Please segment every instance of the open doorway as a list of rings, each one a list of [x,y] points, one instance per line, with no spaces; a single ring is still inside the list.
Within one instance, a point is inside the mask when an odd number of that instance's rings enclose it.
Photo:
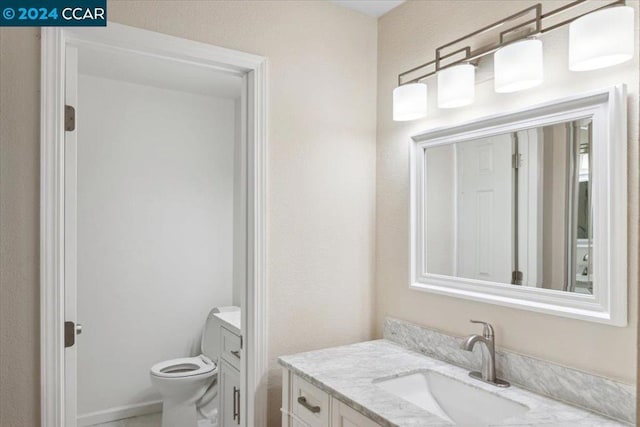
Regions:
[[[264,58],[114,24],[105,29],[43,30],[43,281],[43,349],[43,426],[127,425],[127,420],[165,427],[259,425],[264,423],[263,379],[265,366],[264,271]]]

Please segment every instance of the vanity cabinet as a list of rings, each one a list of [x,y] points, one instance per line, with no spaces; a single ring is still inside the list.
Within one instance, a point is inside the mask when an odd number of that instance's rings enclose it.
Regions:
[[[363,427],[378,427],[380,425],[337,399],[333,398],[332,401],[332,410],[331,427],[350,427],[354,426]]]
[[[240,377],[241,337],[237,331],[220,326],[220,350],[218,371],[219,391],[219,409],[218,418],[220,427],[233,427],[241,425],[240,412],[241,412]]]
[[[221,358],[237,370],[241,369],[240,368],[241,339],[239,335],[223,326],[221,328]]]
[[[226,360],[222,360],[218,372],[220,383],[220,410],[218,419],[222,421],[221,427],[230,427],[240,425],[240,375],[239,371],[230,365]]]
[[[283,372],[282,421],[282,427],[379,427],[379,424],[352,408],[343,402],[305,380],[285,368]]]

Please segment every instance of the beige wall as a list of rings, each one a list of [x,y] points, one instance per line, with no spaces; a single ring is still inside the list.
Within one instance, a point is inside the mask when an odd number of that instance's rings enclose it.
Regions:
[[[409,1],[379,19],[378,38],[378,101],[377,202],[376,307],[378,334],[385,316],[393,316],[461,336],[479,330],[467,322],[472,317],[488,321],[496,326],[498,346],[569,366],[608,376],[630,383],[635,383],[638,264],[638,55],[631,62],[612,68],[580,74],[567,71],[567,27],[543,36],[545,60],[545,84],[533,90],[514,94],[494,94],[492,79],[480,78],[476,88],[476,102],[472,106],[455,110],[437,110],[436,103],[435,80],[429,80],[429,116],[419,122],[397,123],[392,121],[392,91],[396,84],[397,74],[432,58],[438,46],[535,3],[531,1]],[[410,135],[431,127],[437,127],[581,92],[624,82],[629,85],[629,281],[629,326],[621,328],[568,319],[414,291],[408,288],[408,140]],[[490,74],[491,60],[480,63],[479,76]],[[546,10],[558,6],[559,2],[545,1],[542,6]],[[639,2],[629,2],[637,9]]]
[[[430,148],[426,157],[426,227],[427,232],[426,247],[426,256],[429,261],[427,271],[432,274],[455,275],[456,269],[456,235],[458,224],[456,224],[456,206],[458,202],[456,190],[457,169],[456,164],[456,144],[451,144]]]
[[[131,1],[123,2],[109,1],[109,17],[112,21],[269,57],[268,243],[269,389],[270,425],[278,425],[280,417],[280,372],[274,362],[278,355],[369,339],[372,335],[375,203],[376,73],[376,20],[325,1],[240,2],[232,1]],[[0,426],[38,426],[39,399],[38,207],[39,50],[36,30],[1,29],[0,61],[1,85],[2,197],[2,260],[1,331]]]
[[[0,29],[0,426],[17,427],[39,425],[39,192],[39,31],[32,29]]]

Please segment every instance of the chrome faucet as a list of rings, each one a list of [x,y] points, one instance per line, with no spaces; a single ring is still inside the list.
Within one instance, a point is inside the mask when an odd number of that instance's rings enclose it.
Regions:
[[[493,328],[489,323],[481,321],[471,320],[472,323],[482,324],[484,326],[483,335],[476,334],[468,336],[462,343],[461,348],[467,351],[473,351],[474,346],[478,343],[481,343],[482,365],[481,372],[473,371],[469,373],[471,377],[499,387],[510,387],[509,382],[496,378],[495,357],[495,349],[494,332]]]

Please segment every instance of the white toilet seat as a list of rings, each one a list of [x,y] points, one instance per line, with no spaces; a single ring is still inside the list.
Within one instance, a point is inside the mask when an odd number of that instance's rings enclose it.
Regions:
[[[186,357],[163,361],[152,366],[149,371],[151,383],[162,397],[162,427],[198,427],[200,418],[207,421],[213,425],[219,425],[217,418],[217,411],[219,404],[218,358],[221,350],[220,334],[221,328],[221,320],[216,314],[223,312],[241,311],[239,307],[214,307],[207,317],[201,337],[200,348],[200,355],[196,357]]]
[[[157,363],[151,367],[151,375],[163,378],[182,378],[195,376],[209,374],[216,369],[216,364],[205,356],[201,355],[196,357],[181,358],[173,359]]]

